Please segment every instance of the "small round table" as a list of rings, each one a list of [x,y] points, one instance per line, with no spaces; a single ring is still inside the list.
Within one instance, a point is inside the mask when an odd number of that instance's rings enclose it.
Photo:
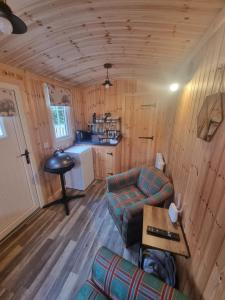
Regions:
[[[58,150],[54,152],[53,156],[47,159],[46,163],[45,161],[44,171],[52,174],[56,174],[60,175],[60,179],[62,192],[62,197],[44,206],[44,208],[59,204],[64,204],[66,215],[69,215],[70,213],[68,202],[77,198],[84,197],[85,195],[83,194],[71,196],[68,196],[66,193],[65,180],[64,176],[66,172],[70,171],[75,165],[75,164],[72,158],[62,150]]]

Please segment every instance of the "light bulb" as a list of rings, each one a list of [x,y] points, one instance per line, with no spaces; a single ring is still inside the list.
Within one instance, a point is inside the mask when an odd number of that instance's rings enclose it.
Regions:
[[[5,18],[4,17],[0,17],[0,33],[7,34],[11,34],[13,32],[13,28],[11,22]]]
[[[170,88],[171,93],[172,92],[176,92],[179,88],[180,87],[179,83],[172,83],[169,88]]]

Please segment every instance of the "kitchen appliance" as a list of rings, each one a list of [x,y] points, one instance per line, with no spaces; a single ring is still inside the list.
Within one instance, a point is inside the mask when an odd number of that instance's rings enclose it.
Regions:
[[[60,179],[62,191],[62,198],[56,200],[44,206],[44,208],[59,204],[64,204],[66,215],[69,215],[70,211],[69,210],[68,201],[73,200],[80,197],[84,197],[84,195],[67,196],[66,192],[64,175],[73,168],[74,168],[75,164],[74,161],[70,155],[62,150],[58,150],[54,152],[53,156],[52,156],[46,160],[44,167],[44,171],[50,173],[54,174],[58,174],[60,175]]]
[[[78,142],[78,143],[91,141],[92,134],[91,133],[91,132],[81,130],[77,130],[76,133],[76,142]]]
[[[85,190],[94,180],[94,175],[93,160],[92,149],[90,146],[82,145],[78,145],[69,148],[65,151],[68,155],[72,157],[73,161],[75,162],[75,166],[67,173],[65,177],[66,181],[66,185],[67,187],[76,189],[81,190]]]

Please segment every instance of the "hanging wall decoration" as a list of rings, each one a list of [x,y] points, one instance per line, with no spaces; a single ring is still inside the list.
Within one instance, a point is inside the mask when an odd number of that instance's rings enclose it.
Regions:
[[[210,95],[206,97],[201,109],[197,118],[197,137],[202,139],[208,142],[210,142],[223,120],[223,104],[225,100],[225,93],[222,92],[222,88],[224,76],[225,66],[221,66],[223,67],[218,68],[215,75],[215,83],[216,81],[217,83],[216,78],[218,74],[221,78],[220,78],[218,91],[216,94],[215,92]],[[212,88],[215,89],[215,87]]]
[[[72,106],[72,94],[70,90],[68,89],[62,88],[58,86],[48,84],[48,88],[50,100],[51,106]]]
[[[0,88],[0,116],[3,117],[11,117],[16,115],[15,97],[14,91],[12,90]]]

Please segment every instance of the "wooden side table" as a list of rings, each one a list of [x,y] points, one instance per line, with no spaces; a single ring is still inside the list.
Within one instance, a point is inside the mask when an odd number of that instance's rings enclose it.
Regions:
[[[184,234],[182,228],[180,224],[173,225],[169,217],[168,213],[168,209],[161,208],[147,205],[145,205],[143,211],[143,227],[142,240],[142,244],[140,248],[140,259],[139,263],[142,268],[142,255],[143,249],[148,248],[153,248],[170,252],[178,255],[185,256],[186,258],[190,257],[189,251]],[[178,233],[180,237],[180,241],[169,240],[167,239],[147,234],[147,226],[151,226],[168,231]]]

